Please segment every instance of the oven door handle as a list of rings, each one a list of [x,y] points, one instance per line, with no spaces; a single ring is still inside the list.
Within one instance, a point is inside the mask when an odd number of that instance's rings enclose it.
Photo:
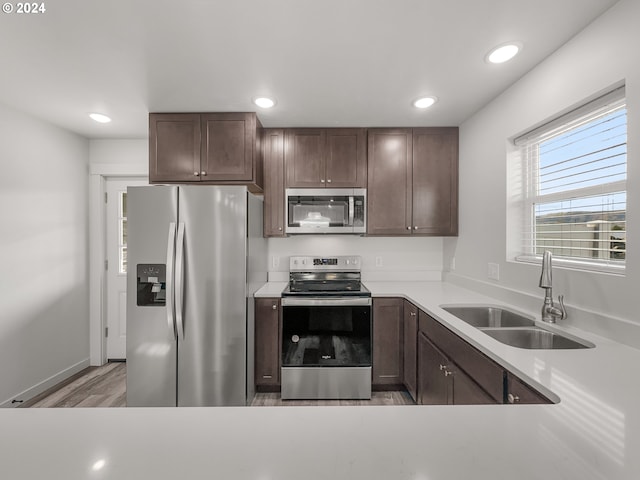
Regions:
[[[289,306],[368,306],[372,305],[372,301],[371,297],[338,298],[316,297],[297,298],[289,297],[283,297],[280,304],[284,307]]]

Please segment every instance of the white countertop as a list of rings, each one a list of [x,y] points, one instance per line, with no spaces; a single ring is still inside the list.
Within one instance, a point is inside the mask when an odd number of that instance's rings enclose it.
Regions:
[[[0,409],[0,477],[10,479],[214,479],[288,480],[381,479],[433,480],[448,479],[590,479],[607,480],[640,479],[640,383],[638,379],[640,351],[576,329],[562,329],[594,343],[597,348],[566,351],[523,350],[503,345],[439,308],[440,304],[470,303],[499,304],[503,303],[448,284],[437,282],[407,283],[365,282],[375,296],[400,296],[408,299],[504,365],[545,392],[554,394],[561,402],[553,405],[298,407],[274,407],[82,409]],[[279,296],[286,283],[263,286],[256,296]],[[94,471],[91,467],[99,460],[104,460],[104,468]]]

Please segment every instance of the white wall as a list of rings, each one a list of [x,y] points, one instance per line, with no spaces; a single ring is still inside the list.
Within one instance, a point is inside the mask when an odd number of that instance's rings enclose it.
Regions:
[[[565,293],[565,300],[572,308],[567,322],[628,343],[640,348],[640,317],[637,306],[640,278],[640,108],[640,65],[637,46],[640,42],[640,3],[636,0],[622,0],[616,5],[497,98],[460,126],[460,236],[456,239],[445,239],[443,264],[448,267],[455,256],[456,270],[444,275],[447,280],[467,286],[532,309],[541,307],[544,292],[538,287],[539,267],[508,262],[506,258],[507,217],[506,210],[507,187],[506,156],[507,139],[523,132],[621,81],[625,81],[628,109],[628,248],[626,277],[554,268],[554,294]],[[500,281],[487,279],[487,262],[499,263],[500,267]]]
[[[268,240],[269,281],[288,281],[289,257],[297,255],[329,256],[334,255],[360,255],[362,259],[362,277],[366,281],[440,280],[442,275],[442,238],[427,238],[423,237],[407,238],[343,236],[294,236],[280,239],[274,238]],[[382,265],[376,266],[376,257],[379,257]]]
[[[88,140],[19,112],[0,105],[0,161],[2,165],[0,180],[0,347],[0,406],[12,399],[38,393],[31,387],[47,387],[58,379],[88,365],[89,344],[88,339],[88,230],[87,190]]]
[[[146,173],[148,169],[148,164],[149,160],[148,153],[148,139],[92,139],[89,143],[90,156],[89,161],[92,166],[102,165],[135,166],[142,167]],[[120,171],[120,175],[130,173],[127,171]]]

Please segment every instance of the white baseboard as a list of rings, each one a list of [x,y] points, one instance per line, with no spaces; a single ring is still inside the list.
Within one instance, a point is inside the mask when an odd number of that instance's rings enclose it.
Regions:
[[[75,374],[90,366],[90,362],[89,358],[87,358],[69,367],[25,390],[0,403],[0,408],[14,408],[31,399],[50,388],[63,381]],[[23,402],[17,403],[12,403],[13,400],[20,400]]]

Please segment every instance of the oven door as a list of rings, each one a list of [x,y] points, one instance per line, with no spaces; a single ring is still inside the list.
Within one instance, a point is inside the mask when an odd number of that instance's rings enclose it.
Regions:
[[[371,367],[371,297],[349,298],[298,298],[284,297],[282,301],[282,367]]]
[[[282,302],[282,338],[281,399],[371,399],[371,353],[372,349],[371,334],[371,297],[345,297],[283,297]]]

